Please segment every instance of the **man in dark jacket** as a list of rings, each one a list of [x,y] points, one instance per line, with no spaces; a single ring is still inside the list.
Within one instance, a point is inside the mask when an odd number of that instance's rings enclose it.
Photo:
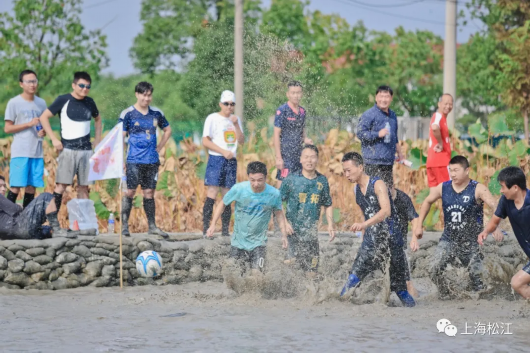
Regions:
[[[5,198],[7,187],[4,177],[0,175],[0,239],[40,239],[48,237],[53,233],[53,237],[64,237],[73,238],[77,237],[76,232],[69,232],[65,229],[61,229],[57,217],[57,211],[53,195],[49,193],[42,193],[23,209],[20,205],[14,203]],[[47,219],[51,226],[43,226]]]
[[[398,128],[397,119],[395,112],[389,109],[393,96],[393,90],[388,86],[381,86],[377,89],[375,98],[376,104],[362,115],[359,121],[357,131],[357,135],[361,141],[362,149],[362,153],[365,163],[365,171],[368,175],[381,178],[389,188],[393,186],[393,167],[396,151],[400,160],[403,159],[399,144],[397,132]]]

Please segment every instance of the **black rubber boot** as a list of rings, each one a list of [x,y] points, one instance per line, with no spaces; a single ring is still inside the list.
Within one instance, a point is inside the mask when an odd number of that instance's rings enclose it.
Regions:
[[[156,226],[155,218],[155,214],[156,208],[154,199],[150,199],[144,198],[143,204],[145,213],[147,217],[148,223],[148,235],[155,235],[160,236],[166,239],[170,236]]]
[[[122,227],[122,235],[125,236],[130,236],[130,234],[128,222],[129,218],[132,208],[133,202],[133,198],[130,198],[126,196],[125,195],[122,199],[122,211],[121,215]]]
[[[57,211],[45,215],[46,216],[53,230],[53,231],[52,237],[57,237],[76,238],[78,234],[78,232],[73,231],[69,231],[66,229],[61,228],[57,216]]]

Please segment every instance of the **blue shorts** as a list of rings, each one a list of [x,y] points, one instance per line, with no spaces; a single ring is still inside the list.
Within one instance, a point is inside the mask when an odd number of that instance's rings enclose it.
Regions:
[[[280,170],[277,171],[277,174],[276,179],[281,181],[285,179],[290,173],[294,173],[300,171],[302,168],[301,163],[298,161],[288,161],[284,160],[284,169]]]
[[[236,183],[237,179],[237,161],[235,158],[228,160],[222,156],[209,155],[209,158],[206,170],[205,176],[205,180],[204,184],[207,186],[216,186],[226,188],[230,188]]]
[[[43,158],[37,158],[17,157],[10,160],[10,174],[9,176],[10,186],[18,188],[30,186],[37,187],[44,187],[43,175],[44,171],[44,162]]]

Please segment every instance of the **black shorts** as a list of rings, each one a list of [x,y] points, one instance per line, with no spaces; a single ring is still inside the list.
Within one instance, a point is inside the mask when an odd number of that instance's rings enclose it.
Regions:
[[[367,175],[374,177],[379,177],[388,187],[392,187],[394,185],[393,176],[393,165],[383,165],[367,164],[364,166],[364,170]]]
[[[241,249],[231,246],[230,253],[230,257],[235,259],[242,265],[246,265],[248,264],[251,269],[257,269],[263,271],[265,266],[266,246],[259,246],[249,251]]]
[[[140,164],[126,163],[126,170],[127,188],[130,190],[135,190],[141,184],[142,190],[149,189],[156,189],[157,182],[158,176],[159,163],[153,164]]]
[[[307,241],[302,240],[294,234],[288,237],[288,242],[289,246],[288,250],[290,258],[295,258],[298,263],[300,263],[302,269],[307,272],[317,272],[319,263],[319,243],[318,239],[314,239]]]

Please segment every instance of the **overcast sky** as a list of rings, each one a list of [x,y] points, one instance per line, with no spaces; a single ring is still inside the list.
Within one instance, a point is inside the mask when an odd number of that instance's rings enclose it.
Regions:
[[[429,30],[439,35],[443,38],[445,34],[445,0],[311,0],[310,10],[319,10],[325,14],[338,13],[352,24],[360,20],[370,29],[374,29],[393,32],[396,27],[402,26],[407,30]],[[110,65],[104,72],[120,76],[135,72],[129,54],[129,49],[132,45],[134,38],[143,29],[139,19],[141,0],[85,0],[81,17],[83,25],[88,29],[94,29],[103,28],[103,33],[107,35],[108,45],[107,51],[110,59]],[[470,36],[479,29],[479,22],[469,21],[467,25],[458,29],[458,42],[466,42]],[[0,0],[0,12],[11,11],[13,7],[13,2],[8,0]],[[460,9],[465,9],[464,0],[456,0]],[[270,4],[270,0],[264,0],[265,7]]]

